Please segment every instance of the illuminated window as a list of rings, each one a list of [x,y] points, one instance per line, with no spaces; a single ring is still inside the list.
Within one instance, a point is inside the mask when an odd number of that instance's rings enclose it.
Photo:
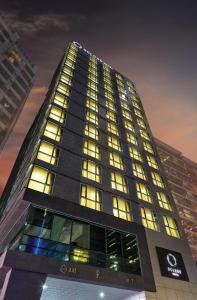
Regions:
[[[89,74],[95,77],[97,77],[97,69],[90,66],[88,70]]]
[[[98,99],[97,92],[91,89],[87,89],[87,96],[95,100],[97,100]]]
[[[164,208],[164,209],[172,211],[172,207],[170,203],[167,195],[162,192],[157,192],[157,196],[159,203],[160,207]]]
[[[91,99],[87,99],[86,103],[86,107],[87,107],[96,112],[98,112],[98,103],[95,101]]]
[[[158,165],[154,157],[149,155],[147,155],[147,159],[148,163],[149,166],[154,168],[157,169],[158,169]]]
[[[138,148],[133,147],[129,147],[129,149],[130,157],[140,161],[144,161],[142,159],[142,157],[140,153],[137,149]]]
[[[113,94],[112,94],[109,92],[105,90],[105,98],[110,101],[114,102],[114,99]]]
[[[145,129],[146,129],[146,126],[143,120],[142,119],[138,119],[137,117],[137,122],[139,126]]]
[[[166,231],[168,235],[173,237],[180,238],[180,235],[176,221],[176,220],[169,216],[163,216],[165,227]]]
[[[135,115],[141,118],[143,118],[143,116],[141,112],[141,111],[138,110],[134,108]]]
[[[114,112],[110,111],[107,110],[106,113],[106,118],[111,121],[116,122],[117,121],[116,118],[116,114]]]
[[[118,136],[119,136],[119,133],[118,128],[115,123],[109,122],[107,122],[107,128],[108,132],[112,133]]]
[[[126,193],[128,193],[127,185],[126,184],[126,180],[124,176],[117,172],[111,172],[111,188]]]
[[[132,123],[133,122],[127,121],[129,120],[124,120],[124,122],[125,128],[129,130],[130,131],[134,132],[135,130],[134,131],[134,127]]]
[[[71,85],[72,79],[71,77],[66,74],[62,73],[60,77],[60,81],[65,83],[69,85]]]
[[[43,193],[50,194],[52,190],[53,181],[54,179],[54,175],[48,171],[48,170],[38,166],[34,166],[28,183],[28,188],[35,190],[36,190]]]
[[[65,64],[67,66],[68,66],[73,69],[75,68],[75,62],[72,61],[68,59],[66,59]]]
[[[97,158],[95,159],[100,159],[100,150],[99,146],[94,143],[94,142],[89,140],[85,140],[83,149],[83,153],[92,157]]]
[[[81,188],[81,194],[80,203],[82,206],[86,206],[86,207],[100,211],[101,209],[101,195],[100,191],[96,189],[96,188],[92,186],[82,185]]]
[[[70,94],[70,87],[67,85],[60,82],[59,83],[57,87],[57,90],[63,94],[64,95],[69,96]]]
[[[140,100],[136,97],[137,96],[132,95],[132,100],[136,101],[136,102]],[[136,94],[136,92],[134,90],[134,94]]]
[[[108,146],[116,150],[121,151],[122,151],[120,141],[114,136],[108,136]]]
[[[93,125],[88,123],[88,124],[85,125],[85,132],[84,132],[86,136],[88,136],[96,140],[100,139],[99,138],[98,129]]]
[[[65,65],[63,68],[63,72],[68,75],[73,76],[73,69]]]
[[[97,113],[96,115],[93,111],[89,110],[88,110],[86,114],[86,121],[88,121],[96,125],[98,125],[98,118]]]
[[[44,135],[54,140],[59,142],[61,138],[62,134],[62,130],[61,127],[49,121],[46,124],[44,132]]]
[[[145,150],[150,153],[154,154],[153,148],[152,147],[150,143],[148,142],[143,141],[143,145]]]
[[[61,123],[63,123],[65,119],[65,114],[63,110],[55,106],[52,106],[50,112],[49,117]]]
[[[128,142],[133,144],[137,146],[138,144],[136,137],[133,135],[135,134],[129,133],[127,131],[126,135],[127,133],[127,140]]]
[[[132,100],[132,105],[136,108],[140,110],[141,108],[139,104],[137,103],[139,102],[133,101]]]
[[[133,174],[138,177],[144,180],[146,180],[146,176],[143,168],[140,164],[134,163],[132,163]]]
[[[117,79],[118,80],[122,82],[123,80],[122,76],[118,73],[115,74],[115,75]]]
[[[124,88],[124,82],[123,84],[122,80],[116,79],[116,80],[118,87],[120,87]]]
[[[164,188],[165,187],[163,181],[161,177],[158,173],[154,172],[151,172],[151,174],[154,185]]]
[[[113,89],[111,85],[109,83],[105,82],[104,81],[104,86],[105,90],[109,92],[111,94],[113,94]]]
[[[110,165],[117,168],[122,170],[124,169],[123,164],[123,160],[122,158],[118,153],[114,152],[110,152],[109,155],[109,161]]]
[[[56,93],[53,100],[54,103],[64,108],[68,108],[68,102],[69,102],[67,98],[66,98],[62,95],[58,93]]]
[[[88,250],[79,248],[75,248],[71,251],[73,251],[71,255],[70,253],[71,260],[75,262],[86,263],[88,263],[89,259],[89,255]]]
[[[110,77],[104,76],[104,82],[109,85],[112,86],[112,83],[110,75],[107,75]]]
[[[130,203],[121,197],[115,196],[112,197],[113,201],[113,215],[117,217],[121,218],[128,221],[131,221],[130,207]]]
[[[111,110],[115,112],[116,110],[115,106],[113,102],[109,101],[108,102],[107,99],[105,104],[107,109]]]
[[[97,84],[98,84],[98,79],[96,74],[94,75],[90,73],[88,75],[88,79],[92,81]]]
[[[97,84],[92,81],[90,81],[88,82],[88,86],[91,90],[92,89],[97,92],[98,91]]]
[[[57,164],[58,155],[58,151],[55,145],[49,143],[44,141],[41,141],[38,151],[37,155],[37,159],[41,160],[54,165]]]
[[[127,111],[123,109],[122,108],[122,113],[123,117],[129,120],[132,120],[131,114]]]
[[[142,223],[144,227],[157,231],[159,230],[159,228],[157,222],[156,216],[152,210],[148,208],[141,207],[140,212],[141,210],[141,213]]]
[[[121,104],[121,106],[122,108],[130,111],[130,108],[127,102],[126,101],[122,101]]]
[[[145,131],[141,129],[140,128],[140,133],[141,137],[145,139],[150,141],[150,139],[146,131]]]
[[[83,160],[82,165],[82,176],[94,181],[98,182],[99,184],[100,180],[100,168],[95,162],[88,160]]]
[[[143,200],[147,202],[152,203],[152,201],[149,190],[146,185],[140,183],[136,183],[137,196],[139,200],[140,199]]]

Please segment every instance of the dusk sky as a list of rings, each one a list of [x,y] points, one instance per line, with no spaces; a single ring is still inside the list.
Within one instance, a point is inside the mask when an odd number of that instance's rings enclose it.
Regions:
[[[22,113],[0,159],[1,186],[5,184],[21,144],[43,100],[54,71],[69,42],[74,40],[132,80],[136,83],[143,104],[154,136],[179,150],[190,159],[197,161],[197,14],[197,0],[154,0],[94,1],[73,1],[59,0],[53,1],[37,0],[0,0],[0,11],[18,32],[21,38],[21,44],[32,61],[38,68],[35,83]]]

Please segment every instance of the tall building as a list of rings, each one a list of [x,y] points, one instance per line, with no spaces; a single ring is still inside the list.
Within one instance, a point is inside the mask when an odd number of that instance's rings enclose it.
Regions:
[[[25,102],[30,91],[35,74],[35,66],[33,66],[27,57],[23,50],[19,44],[19,36],[6,23],[0,15],[0,152],[5,144],[8,137],[12,130],[14,125],[18,118]]]
[[[184,229],[187,238],[193,255],[194,260],[197,262],[197,163],[187,158],[179,151],[159,140],[155,139],[161,161],[164,167],[168,182],[169,182],[173,197],[177,206],[182,225]]]
[[[1,207],[0,242],[2,255],[1,260],[1,298],[6,299],[34,299],[51,300],[55,299],[88,300],[104,298],[110,300],[133,299],[196,299],[197,295],[196,284],[196,268],[171,194],[143,108],[135,84],[74,41],[69,45],[55,73],[44,102],[24,142],[2,197]]]

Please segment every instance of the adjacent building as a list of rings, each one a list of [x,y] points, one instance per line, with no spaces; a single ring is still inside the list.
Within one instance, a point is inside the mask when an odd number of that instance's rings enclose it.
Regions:
[[[19,116],[25,102],[30,91],[35,74],[35,66],[33,66],[24,52],[19,43],[19,35],[9,27],[0,14],[0,151],[2,150],[5,144],[8,137],[11,132],[16,121]]]
[[[167,178],[180,216],[182,224],[188,240],[192,253],[194,259],[197,263],[197,163],[187,158],[179,151],[159,140],[155,139],[161,161],[164,167]]]
[[[3,194],[0,208],[1,216],[0,231],[1,267],[0,271],[1,299],[34,299],[51,300],[55,299],[88,300],[105,298],[109,300],[134,299],[178,299],[187,300],[197,298],[196,281],[196,268],[168,184],[143,107],[134,83],[74,41],[68,47],[55,72],[45,100],[23,144]]]

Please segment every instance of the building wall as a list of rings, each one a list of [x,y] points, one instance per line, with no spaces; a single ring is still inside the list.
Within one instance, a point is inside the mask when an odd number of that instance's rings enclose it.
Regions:
[[[24,52],[19,43],[19,36],[12,29],[4,20],[2,16],[0,16],[0,151],[1,151],[20,113],[32,86],[33,81],[35,74],[35,67],[31,63]]]
[[[161,160],[164,167],[167,178],[181,219],[181,222],[183,226],[194,260],[197,261],[197,163],[194,162],[183,156],[181,152],[164,143],[157,139],[155,139]]]

